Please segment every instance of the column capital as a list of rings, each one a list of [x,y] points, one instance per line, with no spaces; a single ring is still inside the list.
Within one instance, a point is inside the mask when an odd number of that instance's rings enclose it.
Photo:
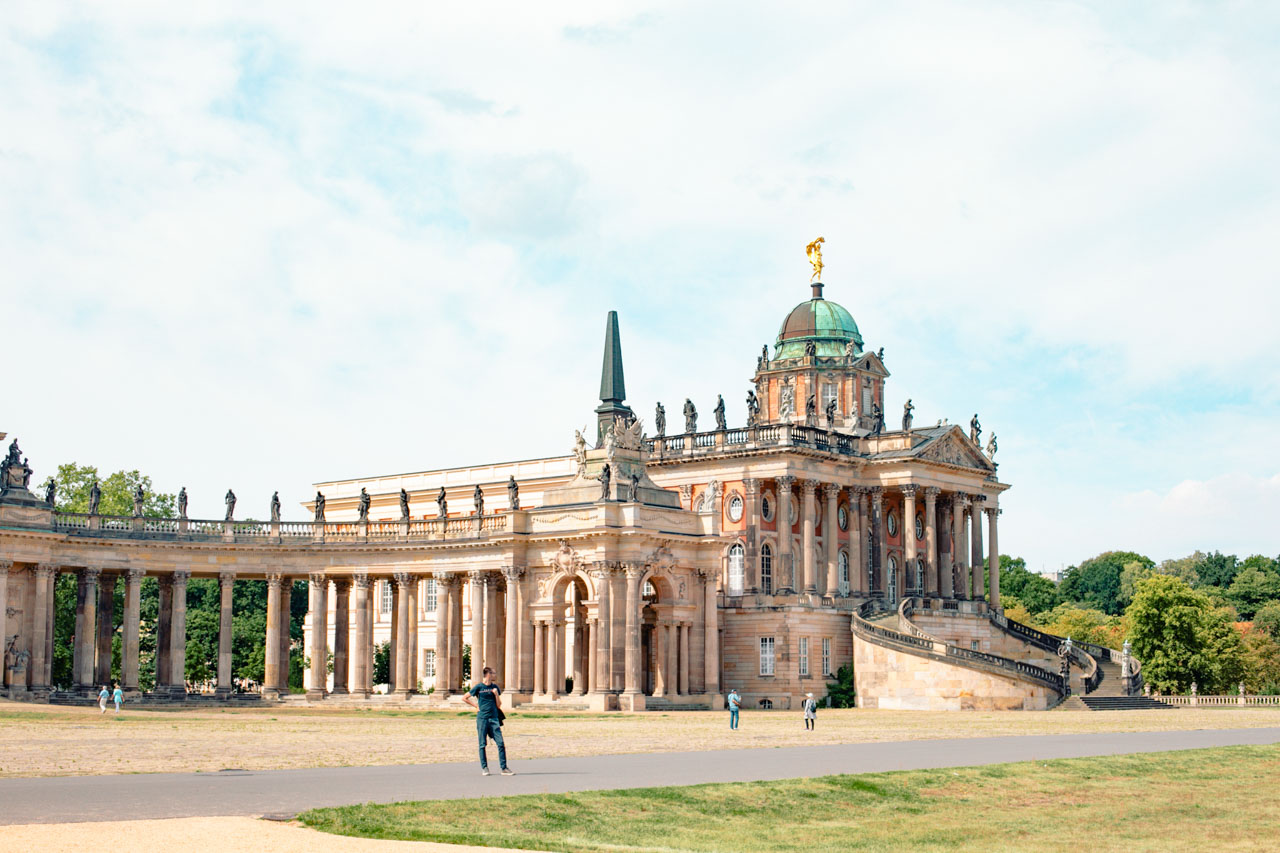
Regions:
[[[994,506],[983,508],[984,513],[986,513],[989,518],[993,519],[999,515],[1002,511],[1002,509]]]
[[[814,495],[819,484],[817,480],[807,478],[800,481],[801,493],[802,497],[810,497]]]
[[[884,489],[880,486],[867,487],[867,492],[871,498],[873,506],[875,507],[877,511],[883,506],[883,495]]]
[[[638,580],[644,573],[646,567],[640,564],[628,563],[623,567],[626,577],[630,580]]]
[[[489,572],[484,570],[471,570],[467,572],[469,581],[473,584],[481,585],[489,583]]]
[[[280,572],[266,572],[266,579],[269,585],[280,586],[284,580],[284,575]]]
[[[372,580],[366,571],[352,575],[352,580],[354,587],[358,590],[367,590],[371,588],[372,584]]]
[[[0,559],[0,572],[7,573],[11,568],[13,564],[13,561],[8,559]]]
[[[915,484],[905,484],[900,487],[900,491],[903,496],[909,498],[914,498],[916,496],[919,486]]]
[[[335,592],[340,593],[349,591],[352,584],[352,576],[336,576],[331,580],[335,588]]]
[[[101,575],[102,571],[101,567],[86,567],[81,570],[81,575],[86,582],[97,584]]]
[[[227,586],[232,584],[236,578],[236,573],[233,571],[221,571],[218,576],[220,585],[223,586]]]
[[[174,570],[171,575],[172,583],[179,585],[185,585],[191,577],[191,572],[188,570]]]
[[[46,563],[37,564],[36,571],[37,578],[47,579],[57,574],[59,567],[55,565]]]
[[[525,567],[521,566],[510,565],[502,567],[501,572],[509,583],[514,583],[520,579],[525,573]]]
[[[971,499],[975,504],[979,504],[983,503],[987,501],[987,496],[982,494],[974,494]]]
[[[313,584],[317,584],[317,585],[326,583],[328,579],[325,572],[321,571],[317,571],[308,573],[308,581]]]
[[[438,585],[447,588],[460,587],[462,579],[460,574],[448,572],[435,572],[433,574]]]
[[[923,490],[927,503],[934,503],[941,492],[940,487],[932,486],[927,486]]]
[[[775,480],[779,489],[789,491],[795,482],[796,477],[792,475],[783,475],[775,478]]]
[[[742,482],[747,496],[752,497],[757,496],[760,492],[760,480],[757,478],[744,478]]]
[[[962,511],[970,506],[970,497],[966,492],[954,492],[953,500],[958,508]]]
[[[401,591],[406,590],[415,580],[414,576],[407,572],[394,572],[393,577],[394,581]]]
[[[128,568],[125,572],[127,582],[132,584],[140,582],[146,573],[144,569],[140,568]]]
[[[838,499],[842,486],[835,483],[825,483],[823,486],[823,492],[825,497],[829,500],[833,498]]]

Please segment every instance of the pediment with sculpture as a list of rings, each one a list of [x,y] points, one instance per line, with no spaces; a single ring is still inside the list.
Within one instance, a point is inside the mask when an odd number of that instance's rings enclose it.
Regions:
[[[958,428],[926,444],[916,455],[918,458],[941,463],[987,471],[995,470],[991,461],[958,432]]]

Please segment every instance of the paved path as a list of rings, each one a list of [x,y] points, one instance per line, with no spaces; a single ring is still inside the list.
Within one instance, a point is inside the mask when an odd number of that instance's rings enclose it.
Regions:
[[[1083,734],[927,740],[822,746],[518,760],[518,741],[512,744],[515,777],[480,777],[478,763],[384,766],[267,771],[0,779],[0,824],[128,820],[194,816],[292,814],[312,807],[370,802],[388,802],[718,782],[766,780],[850,773],[978,765],[1038,759],[1077,757],[1280,742],[1280,727],[1255,729]],[[491,766],[496,770],[495,750],[490,746]]]

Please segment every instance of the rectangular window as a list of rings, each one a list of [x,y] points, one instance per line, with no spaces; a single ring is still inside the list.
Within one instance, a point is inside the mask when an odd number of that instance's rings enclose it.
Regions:
[[[760,589],[763,594],[772,594],[772,552],[770,546],[766,545],[761,550],[760,559]]]
[[[393,590],[391,581],[380,581],[381,592],[380,597],[380,611],[382,615],[386,616],[392,613],[393,599]]]
[[[435,675],[435,649],[424,649],[422,657],[422,667],[423,679],[434,679]]]
[[[822,673],[826,675],[832,674],[831,665],[831,642],[830,638],[822,638]]]
[[[426,580],[425,606],[428,614],[435,614],[438,607],[437,588],[437,582],[433,577]]]
[[[803,637],[799,639],[799,675],[803,677],[809,675],[809,638]]]
[[[833,383],[824,383],[822,386],[822,407],[821,411],[825,415],[826,408],[829,403],[837,398],[837,385]]]
[[[763,676],[772,676],[774,673],[775,658],[774,653],[774,637],[762,637],[760,640],[760,674]]]
[[[872,389],[869,383],[863,386],[862,401],[860,415],[864,417],[869,417],[872,412]]]

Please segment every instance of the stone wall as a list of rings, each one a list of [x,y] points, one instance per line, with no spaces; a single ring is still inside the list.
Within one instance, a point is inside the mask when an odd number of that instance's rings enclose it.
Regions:
[[[961,648],[972,649],[1035,665],[1054,673],[1060,672],[1061,662],[1059,658],[1036,646],[1027,643],[1017,636],[1003,631],[991,623],[985,615],[947,612],[932,612],[916,610],[912,614],[910,621],[922,630],[938,639]],[[1078,695],[1083,693],[1083,674],[1077,665],[1071,667],[1072,692]]]
[[[827,695],[827,683],[834,680],[834,673],[853,658],[849,613],[801,608],[770,607],[766,608],[740,608],[724,611],[722,693],[737,688],[746,708],[758,708],[762,699],[769,699],[774,710],[797,708],[805,693],[811,692],[820,700]],[[775,642],[774,676],[760,676],[760,637],[773,637]],[[809,675],[801,676],[799,672],[801,637],[807,637],[809,642]],[[830,675],[821,671],[822,638],[828,638],[831,643]]]

